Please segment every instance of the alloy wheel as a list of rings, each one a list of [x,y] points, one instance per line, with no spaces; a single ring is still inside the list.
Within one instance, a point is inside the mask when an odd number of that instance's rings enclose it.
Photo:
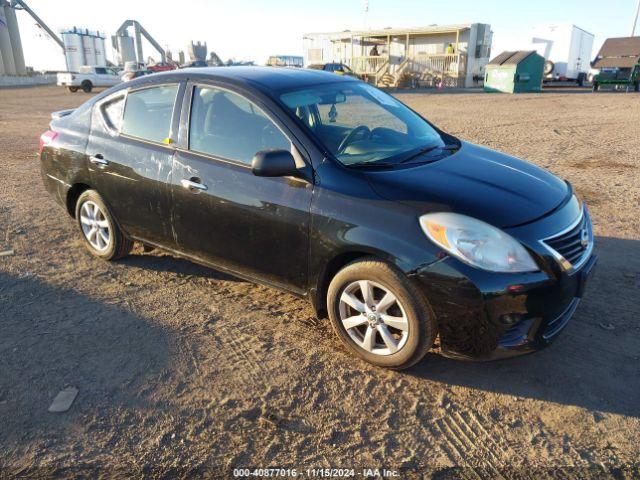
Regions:
[[[93,248],[100,252],[106,251],[111,242],[111,234],[109,222],[104,213],[98,205],[92,201],[87,201],[82,204],[80,211],[80,221],[83,233],[86,239]]]
[[[409,336],[409,322],[404,309],[397,297],[387,288],[380,284],[369,280],[358,280],[347,285],[340,296],[339,309],[340,320],[347,333],[356,344],[368,352],[379,355],[388,355],[395,354],[403,348]]]

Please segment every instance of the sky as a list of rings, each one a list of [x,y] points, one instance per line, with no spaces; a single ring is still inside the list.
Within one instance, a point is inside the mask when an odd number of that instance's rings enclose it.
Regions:
[[[393,27],[413,27],[437,24],[489,23],[494,33],[492,55],[508,50],[526,48],[533,27],[541,24],[570,22],[595,35],[593,57],[606,37],[629,36],[638,0],[540,0],[525,2],[510,0],[458,0],[454,2],[438,0],[318,0],[313,2],[298,0],[182,0],[178,1],[150,0],[24,0],[56,33],[61,29],[75,26],[113,34],[126,19],[136,19],[164,47],[173,51],[184,50],[190,40],[207,42],[210,51],[215,51],[222,59],[253,60],[258,64],[264,64],[268,57],[275,54],[302,55],[303,33]],[[38,28],[27,12],[17,12],[26,62],[37,70],[66,68],[62,49]],[[144,43],[144,55],[158,57],[150,45]],[[114,58],[107,41],[107,58]],[[368,2],[368,14],[363,13]]]

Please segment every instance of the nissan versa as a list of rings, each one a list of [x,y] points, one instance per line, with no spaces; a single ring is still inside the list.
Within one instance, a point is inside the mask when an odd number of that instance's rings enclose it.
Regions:
[[[460,140],[442,131],[391,96],[357,79],[314,70],[258,67],[184,69],[145,76],[107,90],[76,109],[54,113],[49,131],[41,136],[40,153],[44,185],[75,220],[89,252],[108,261],[124,257],[135,240],[232,274],[280,288],[309,299],[319,316],[328,315],[339,339],[353,352],[372,364],[399,369],[418,363],[439,335],[442,353],[460,358],[491,359],[528,353],[546,345],[566,326],[578,305],[595,262],[591,217],[568,183],[527,162]]]

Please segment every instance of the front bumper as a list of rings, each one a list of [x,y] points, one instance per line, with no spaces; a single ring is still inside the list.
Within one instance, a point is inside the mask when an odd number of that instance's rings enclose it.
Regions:
[[[504,274],[481,271],[450,257],[415,270],[411,276],[417,281],[431,305],[439,325],[440,345],[443,355],[455,358],[477,360],[490,360],[517,356],[537,351],[551,343],[567,325],[578,307],[587,285],[594,272],[597,258],[590,250],[577,269],[565,271],[537,240],[530,243],[542,266],[541,271],[521,274]],[[541,238],[540,224],[527,227],[532,238]],[[555,222],[545,221],[551,232],[560,230]],[[566,225],[567,214],[558,214],[559,223]],[[585,207],[584,212],[590,229],[590,220]]]

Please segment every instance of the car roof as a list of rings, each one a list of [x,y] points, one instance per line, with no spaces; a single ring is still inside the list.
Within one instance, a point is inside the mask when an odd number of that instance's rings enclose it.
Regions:
[[[160,82],[166,81],[168,76],[173,78],[180,77],[196,81],[201,80],[219,80],[239,85],[248,85],[272,92],[286,90],[325,83],[348,82],[359,81],[349,77],[341,77],[328,72],[318,70],[289,67],[233,66],[229,67],[217,67],[187,68],[176,71],[159,72],[146,77],[148,83],[152,77]]]

